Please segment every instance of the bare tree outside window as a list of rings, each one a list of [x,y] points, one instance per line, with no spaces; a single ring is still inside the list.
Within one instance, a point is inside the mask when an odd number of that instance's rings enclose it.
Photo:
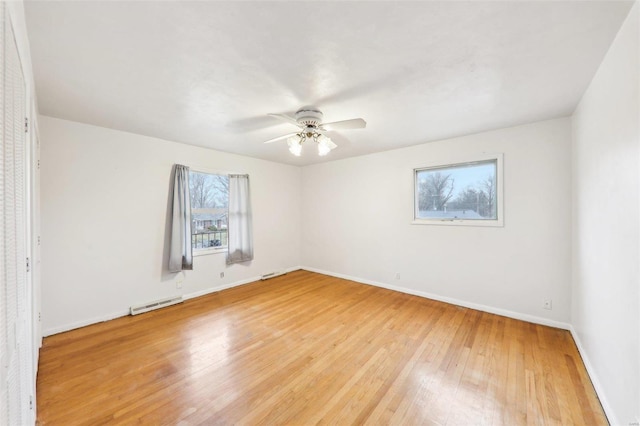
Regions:
[[[227,247],[228,208],[229,190],[229,180],[227,175],[215,174],[191,171],[189,177],[192,218],[192,244],[195,251],[207,249],[212,250]]]
[[[211,174],[196,172],[190,172],[190,187],[191,207],[196,209],[219,208],[226,208],[228,204],[229,181],[226,175]]]
[[[486,199],[486,207],[485,216],[490,217],[496,217],[496,179],[495,174],[491,176],[487,176],[480,184],[480,189],[484,195]]]
[[[415,170],[416,188],[416,219],[465,220],[497,220],[497,160],[488,160],[429,168]]]
[[[424,174],[424,176],[418,179],[418,183],[420,210],[443,210],[448,201],[453,197],[453,193],[455,181],[450,174],[446,174],[439,172]]]

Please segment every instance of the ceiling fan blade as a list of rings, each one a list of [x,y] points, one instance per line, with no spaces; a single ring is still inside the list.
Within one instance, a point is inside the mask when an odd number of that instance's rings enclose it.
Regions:
[[[288,116],[284,114],[274,114],[272,113],[267,115],[277,118],[286,122],[302,128],[304,126],[302,126],[292,117]]]
[[[321,127],[325,130],[339,130],[358,129],[366,127],[366,121],[361,118],[352,119],[328,123],[323,123]]]
[[[297,133],[291,133],[289,134],[288,134],[274,138],[271,139],[264,142],[265,144],[274,142],[285,139],[292,136],[299,134]]]

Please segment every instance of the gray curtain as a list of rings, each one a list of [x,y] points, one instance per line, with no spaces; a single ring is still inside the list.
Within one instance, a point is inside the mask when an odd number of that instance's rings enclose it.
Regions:
[[[189,167],[175,164],[174,169],[174,180],[172,193],[171,238],[170,244],[169,267],[169,272],[178,272],[184,270],[192,270],[193,266],[191,235],[191,213],[189,183]]]
[[[229,175],[229,206],[228,229],[228,250],[226,262],[228,264],[249,261],[253,259],[252,220],[252,214],[250,202],[249,179],[249,175]]]

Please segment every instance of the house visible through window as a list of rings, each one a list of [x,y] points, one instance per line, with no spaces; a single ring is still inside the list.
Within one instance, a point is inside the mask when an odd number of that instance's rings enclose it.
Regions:
[[[223,249],[227,247],[228,202],[229,198],[229,176],[195,171],[190,171],[189,180],[191,204],[192,234],[192,248],[196,251]]]
[[[414,215],[415,223],[431,223],[454,222],[458,223],[502,225],[501,174],[501,156],[476,161],[415,169],[415,208]]]

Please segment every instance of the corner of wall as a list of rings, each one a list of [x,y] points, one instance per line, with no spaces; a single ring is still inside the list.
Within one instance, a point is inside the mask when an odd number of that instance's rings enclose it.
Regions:
[[[638,313],[640,306],[640,249],[640,120],[640,1],[636,0],[572,116],[571,179],[572,194],[571,265],[571,332],[607,416],[611,424],[629,424],[640,416],[640,319]],[[627,216],[615,214],[621,210],[627,212]],[[619,220],[607,220],[615,215]],[[591,203],[596,197],[600,202]]]

